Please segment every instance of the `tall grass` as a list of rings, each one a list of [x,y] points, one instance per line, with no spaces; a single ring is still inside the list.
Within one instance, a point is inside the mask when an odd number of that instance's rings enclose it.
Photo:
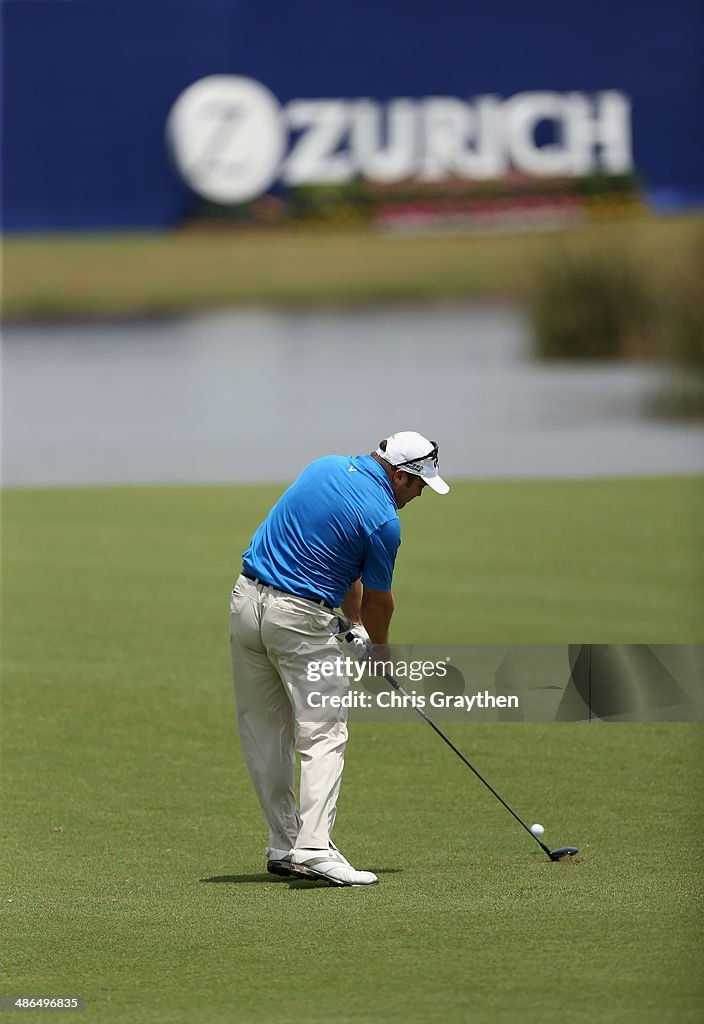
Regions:
[[[539,357],[576,360],[594,359],[650,358],[660,360],[665,368],[665,385],[655,405],[667,414],[704,416],[704,232],[695,238],[675,270],[654,262],[650,253],[650,264],[638,254],[621,248],[566,250],[539,266],[531,302],[535,350]]]
[[[567,250],[555,255],[539,269],[532,304],[534,337],[537,353],[544,358],[579,359],[616,359],[628,356],[652,354],[653,349],[653,297],[633,256],[620,249],[601,250],[594,248],[579,251]]]
[[[692,258],[685,272],[678,277],[667,294],[662,297],[659,332],[661,353],[668,366],[668,384],[660,403],[664,411],[682,415],[704,416],[704,233],[693,250]]]

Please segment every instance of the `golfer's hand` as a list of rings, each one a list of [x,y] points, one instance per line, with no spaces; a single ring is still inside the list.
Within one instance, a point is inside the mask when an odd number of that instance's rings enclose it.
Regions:
[[[344,635],[344,641],[349,653],[353,654],[358,660],[363,661],[367,659],[371,646],[371,641],[368,633],[364,626],[360,623],[352,623],[347,631]]]
[[[368,667],[369,671],[372,675],[382,677],[392,664],[392,653],[389,644],[372,644],[369,649],[368,660]]]

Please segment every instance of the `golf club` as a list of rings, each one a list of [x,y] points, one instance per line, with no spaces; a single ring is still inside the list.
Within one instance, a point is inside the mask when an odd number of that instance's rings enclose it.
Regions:
[[[530,828],[519,816],[430,717],[412,701],[406,690],[388,673],[384,673],[384,678],[392,687],[409,701],[418,713],[446,743],[463,762],[511,814],[515,819],[538,844],[551,861],[559,861],[574,856],[578,851],[577,847],[567,846],[552,850],[533,833]]]

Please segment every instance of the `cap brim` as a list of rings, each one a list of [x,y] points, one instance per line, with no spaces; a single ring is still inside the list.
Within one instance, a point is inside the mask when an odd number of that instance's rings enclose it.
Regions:
[[[449,492],[450,488],[446,481],[438,475],[431,477],[422,476],[422,480],[438,494],[446,494]]]

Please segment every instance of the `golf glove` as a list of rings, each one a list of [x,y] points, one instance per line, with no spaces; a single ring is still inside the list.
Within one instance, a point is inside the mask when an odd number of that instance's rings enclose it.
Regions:
[[[369,655],[371,648],[371,640],[367,631],[361,623],[352,623],[348,620],[344,619],[340,619],[341,630],[338,634],[338,639],[345,647],[348,653],[360,660],[365,660]]]

